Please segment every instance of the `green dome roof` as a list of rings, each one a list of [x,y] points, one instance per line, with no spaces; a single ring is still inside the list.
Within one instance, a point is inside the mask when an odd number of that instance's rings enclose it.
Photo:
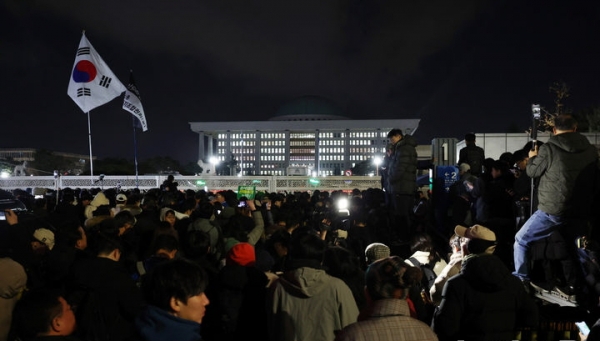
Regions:
[[[332,101],[323,97],[315,96],[303,96],[290,101],[281,106],[276,113],[270,120],[285,121],[324,120],[342,120],[349,119],[341,115],[343,110]]]

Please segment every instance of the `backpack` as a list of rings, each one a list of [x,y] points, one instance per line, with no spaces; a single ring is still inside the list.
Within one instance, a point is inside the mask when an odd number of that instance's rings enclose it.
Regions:
[[[420,283],[409,288],[409,297],[414,304],[418,319],[428,324],[431,323],[435,309],[435,306],[430,297],[429,288],[434,283],[436,276],[432,269],[430,269],[428,265],[422,264],[413,256],[408,259],[415,267],[420,268],[423,273],[423,277]]]
[[[419,267],[422,271],[423,273],[422,286],[427,292],[428,293],[430,288],[434,285],[435,280],[437,276],[433,270],[432,270],[428,264],[422,264],[414,257],[410,257],[408,260],[414,265],[412,266]]]

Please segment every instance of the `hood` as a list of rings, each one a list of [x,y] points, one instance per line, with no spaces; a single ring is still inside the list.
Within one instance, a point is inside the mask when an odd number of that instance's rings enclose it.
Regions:
[[[143,340],[153,341],[166,340],[190,341],[197,340],[201,340],[200,333],[201,325],[195,322],[179,318],[165,311],[154,306],[149,306],[136,319],[135,324],[139,333]]]
[[[468,255],[463,259],[461,273],[466,280],[477,290],[483,292],[494,292],[506,289],[509,285],[512,275],[510,271],[497,256],[488,254],[480,254],[476,255]]]
[[[98,192],[89,205],[85,207],[84,214],[86,218],[91,218],[93,217],[93,213],[99,206],[106,205],[110,205],[110,202],[103,192]]]
[[[3,273],[0,277],[0,297],[6,299],[10,299],[16,296],[25,288],[27,281],[27,276],[23,267],[17,262],[9,258],[0,258],[0,273]]]
[[[330,281],[330,277],[324,270],[307,267],[303,267],[288,271],[280,277],[280,282],[287,291],[297,296],[304,297],[311,297],[316,295],[322,291],[325,287],[325,284]]]
[[[552,144],[565,151],[571,153],[577,153],[585,151],[590,147],[590,143],[588,139],[583,135],[579,133],[575,132],[570,132],[557,135],[551,136],[547,143]]]
[[[97,207],[104,205],[108,205],[111,203],[110,202],[103,192],[98,192],[91,202],[90,201],[90,205]]]

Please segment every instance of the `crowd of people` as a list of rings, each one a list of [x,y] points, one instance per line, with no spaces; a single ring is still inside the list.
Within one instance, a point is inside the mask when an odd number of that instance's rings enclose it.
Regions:
[[[232,191],[179,190],[173,178],[162,187],[142,192],[138,190],[65,188],[38,200],[23,192],[15,193],[28,207],[27,212],[6,211],[0,229],[0,341],[33,340],[235,340],[248,337],[264,340],[524,340],[538,337],[551,305],[532,296],[532,286],[559,287],[581,308],[568,311],[570,321],[585,321],[592,325],[598,318],[599,272],[594,265],[597,244],[590,228],[579,234],[587,239],[580,248],[564,247],[573,235],[561,234],[558,227],[547,227],[547,233],[524,238],[536,226],[526,212],[533,206],[548,216],[563,216],[564,212],[544,211],[548,204],[547,182],[527,167],[549,167],[559,151],[540,146],[531,151],[529,146],[491,161],[478,151],[460,153],[460,177],[450,189],[443,222],[436,222],[431,198],[416,187],[416,145],[411,137],[396,129],[389,132],[390,144],[385,162],[381,165],[382,187],[365,190],[282,193],[257,192],[253,198],[241,197]],[[565,327],[560,337],[595,340],[595,327],[588,337]],[[569,184],[581,175],[572,159],[570,173],[562,182]],[[567,264],[580,269],[577,282],[570,281]],[[558,121],[556,137],[570,133]],[[549,248],[571,256],[547,257]],[[348,209],[338,209],[337,202],[348,199]],[[588,210],[587,227],[593,226],[592,210]],[[575,282],[579,291],[565,292]],[[590,151],[583,141],[578,150]],[[595,198],[584,198],[591,207]],[[538,270],[543,281],[534,281]],[[469,149],[476,142],[469,136]],[[518,261],[533,265],[529,270]],[[538,258],[535,250],[544,249]]]

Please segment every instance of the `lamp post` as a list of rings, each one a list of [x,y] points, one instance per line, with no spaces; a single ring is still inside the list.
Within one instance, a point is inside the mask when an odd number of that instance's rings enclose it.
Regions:
[[[380,176],[378,174],[379,166],[381,165],[382,161],[381,157],[377,156],[373,158],[373,163],[375,164],[376,168],[376,176]]]

